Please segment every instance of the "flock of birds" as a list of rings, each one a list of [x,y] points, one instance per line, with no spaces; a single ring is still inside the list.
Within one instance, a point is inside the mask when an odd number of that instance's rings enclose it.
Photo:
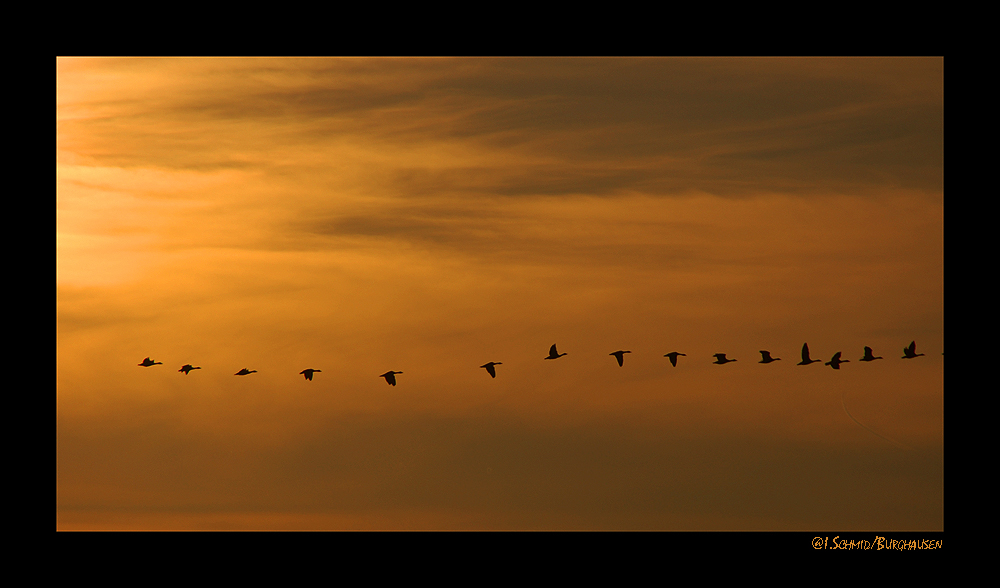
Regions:
[[[823,361],[819,359],[811,359],[808,344],[804,343],[801,350],[801,360],[797,365],[807,365]],[[847,363],[851,360],[842,359],[842,352],[838,351],[832,357],[830,361],[823,363],[839,371],[841,363]],[[903,351],[902,359],[912,359],[925,354],[916,352],[916,344],[913,340]],[[396,386],[396,375],[404,372],[390,370],[378,376],[385,379],[388,385]],[[880,356],[874,356],[872,347],[864,346],[864,356],[857,361],[868,362],[884,358]],[[770,352],[766,350],[759,350],[762,358],[758,363],[769,364],[782,358],[772,357]],[[496,377],[496,366],[503,363],[491,361],[479,367],[486,369],[492,379]],[[722,365],[738,360],[727,358],[726,353],[716,353],[714,364]],[[568,353],[558,353],[556,343],[549,349],[549,355],[542,359],[553,360],[564,356]],[[620,367],[624,365],[624,354],[632,352],[627,350],[619,350],[608,354],[615,357]],[[677,366],[678,356],[686,357],[686,353],[672,352],[663,355],[669,359],[673,367]],[[298,373],[308,380],[312,382],[314,374],[323,370],[309,368]],[[156,365],[162,365],[162,362],[153,361],[150,357],[146,357],[138,366],[149,367]],[[185,364],[178,371],[187,375],[193,370],[203,368]],[[233,375],[243,376],[258,372],[244,368]]]

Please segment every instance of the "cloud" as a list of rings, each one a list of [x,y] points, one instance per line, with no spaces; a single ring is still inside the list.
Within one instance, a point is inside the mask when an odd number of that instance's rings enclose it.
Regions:
[[[654,195],[697,190],[724,195],[741,195],[775,188],[807,194],[816,185],[845,190],[867,190],[888,185],[937,192],[943,185],[943,96],[929,90],[941,76],[940,59],[859,60],[630,59],[322,60],[245,60],[186,60],[183,67],[174,60],[102,62],[106,69],[134,69],[145,84],[117,99],[88,107],[112,115],[60,121],[61,133],[88,137],[88,144],[65,143],[76,151],[115,165],[170,166],[191,169],[274,167],[287,154],[304,147],[335,159],[343,145],[418,156],[436,143],[478,156],[471,168],[460,156],[442,169],[426,168],[431,178],[447,187],[477,185],[500,194],[613,194],[641,188]],[[390,163],[389,174],[419,174],[405,159]],[[485,175],[486,181],[474,182],[473,174]],[[170,92],[158,91],[168,84],[177,86]],[[378,157],[367,164],[385,166]]]
[[[737,433],[720,437],[676,432],[651,423],[637,426],[633,419],[606,418],[581,425],[539,427],[500,411],[447,418],[397,415],[326,415],[277,444],[264,435],[234,437],[178,428],[175,418],[108,429],[98,438],[82,429],[61,427],[57,495],[65,517],[78,511],[127,508],[140,521],[149,517],[144,512],[211,513],[239,512],[225,517],[229,526],[254,528],[272,512],[311,513],[313,526],[327,517],[364,515],[360,527],[407,528],[417,512],[437,512],[439,522],[466,517],[460,527],[491,528],[728,529],[734,524],[749,529],[841,527],[862,528],[933,528],[941,525],[942,510],[921,511],[917,519],[893,505],[899,496],[909,496],[912,504],[940,502],[940,477],[926,474],[940,468],[941,454],[904,453],[887,445],[837,448],[779,441]],[[862,520],[837,497],[849,493],[855,504],[865,505]],[[895,491],[888,493],[869,482],[873,469]],[[79,451],[96,445],[103,451]]]

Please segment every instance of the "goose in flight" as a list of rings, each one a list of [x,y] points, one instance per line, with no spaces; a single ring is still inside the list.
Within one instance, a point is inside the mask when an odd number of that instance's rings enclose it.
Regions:
[[[153,361],[148,357],[147,357],[140,363],[136,365],[144,367],[149,367],[155,365],[162,365],[162,362],[157,362]]]
[[[796,365],[806,365],[817,362],[821,362],[821,359],[810,359],[810,354],[809,349],[807,343],[804,343],[801,351],[802,361]]]
[[[248,375],[252,373],[256,373],[258,371],[256,370],[249,370],[245,368],[243,368],[238,372],[233,375],[241,376]]]
[[[676,352],[670,352],[672,353],[665,354],[664,357],[668,357],[672,365],[676,368],[677,362],[677,356],[685,356],[687,355],[682,353]]]
[[[721,365],[729,362],[738,361],[735,359],[727,359],[725,353],[718,353],[713,355],[716,357],[716,361],[712,363]]]
[[[830,362],[827,362],[823,365],[830,365],[833,369],[840,370],[839,364],[849,362],[849,360],[842,360],[841,357],[842,352],[838,352],[832,357]]]
[[[494,378],[496,377],[495,365],[502,365],[502,362],[492,362],[492,361],[488,363],[481,366],[481,368],[485,368],[491,377]]]
[[[858,361],[863,361],[868,362],[879,359],[884,359],[880,356],[873,356],[873,351],[871,347],[865,346],[864,349],[864,357]]]
[[[615,356],[620,367],[623,366],[623,357],[625,353],[631,353],[631,351],[626,351],[621,350],[608,354]]]
[[[390,385],[395,386],[396,382],[395,374],[400,374],[404,372],[400,371],[389,371],[379,376],[380,377],[385,378],[386,382]]]
[[[759,363],[767,364],[781,359],[782,358],[772,358],[769,351],[763,350],[758,351],[761,353],[762,359]]]
[[[299,373],[302,375],[304,375],[305,380],[312,381],[314,372],[322,372],[318,369],[306,369]]]
[[[182,372],[186,375],[192,370],[199,369],[203,369],[200,367],[195,367],[190,364],[185,364],[185,365],[177,371]]]
[[[915,353],[915,341],[911,341],[910,345],[904,349],[904,356],[901,358],[907,359],[911,359],[920,356],[924,356],[923,352],[919,354]]]
[[[567,353],[558,353],[557,351],[556,344],[553,344],[550,349],[548,357],[543,358],[546,359],[556,359],[562,356],[567,355]]]

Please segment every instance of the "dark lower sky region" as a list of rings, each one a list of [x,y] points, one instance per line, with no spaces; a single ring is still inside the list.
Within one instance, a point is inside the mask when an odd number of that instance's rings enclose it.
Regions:
[[[57,58],[57,530],[943,530],[943,58]],[[799,366],[803,342],[819,362]],[[862,362],[866,345],[884,359]],[[921,356],[903,359],[911,340]],[[825,366],[838,351],[847,363]],[[553,343],[564,356],[546,361]],[[780,360],[761,364],[761,349]],[[496,361],[494,379],[480,365]],[[714,364],[717,352],[736,362]],[[379,375],[395,371],[395,387]]]

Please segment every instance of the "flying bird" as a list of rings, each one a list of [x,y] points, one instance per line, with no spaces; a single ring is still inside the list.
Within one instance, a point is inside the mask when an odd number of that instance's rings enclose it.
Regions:
[[[318,369],[306,369],[299,373],[303,375],[306,380],[311,381],[313,380],[313,373],[322,371]]]
[[[804,343],[801,351],[802,361],[796,365],[806,365],[817,362],[821,362],[820,358],[815,360],[810,359],[810,355],[809,350],[807,343]]]
[[[238,372],[233,375],[241,376],[248,375],[252,373],[256,373],[258,371],[256,370],[249,370],[245,368],[243,368]]]
[[[727,359],[725,353],[718,353],[713,355],[716,357],[716,361],[711,363],[722,365],[729,362],[738,361],[735,359]]]
[[[920,356],[924,356],[923,352],[919,354],[915,353],[915,341],[911,341],[910,345],[904,349],[904,356],[901,358],[907,359],[911,359]]]
[[[185,365],[177,371],[182,372],[184,372],[185,375],[189,375],[187,374],[192,370],[199,369],[203,369],[200,367],[195,367],[190,364],[185,364]]]
[[[830,365],[833,369],[840,370],[839,364],[849,362],[849,360],[842,360],[841,357],[842,352],[838,352],[832,357],[830,362],[827,362],[823,365]]]
[[[494,378],[496,377],[495,365],[502,365],[502,362],[490,362],[479,367],[485,368],[491,377]]]
[[[566,353],[558,353],[556,348],[556,344],[553,344],[550,349],[549,356],[543,359],[556,359],[562,356],[567,355]]]
[[[687,355],[682,353],[676,352],[670,352],[672,353],[665,354],[664,357],[668,357],[672,365],[676,368],[677,362],[677,356],[685,356]]]
[[[878,359],[884,359],[880,356],[873,356],[873,351],[871,347],[865,346],[864,349],[864,357],[858,361],[862,361],[869,362]]]
[[[769,351],[764,350],[760,350],[761,356],[762,354],[762,359],[759,363],[767,364],[781,359],[782,358],[772,358]]]
[[[140,363],[136,365],[144,367],[149,367],[155,365],[162,365],[162,362],[156,362],[152,361],[149,357],[147,357]]]
[[[620,367],[623,366],[623,357],[625,353],[631,353],[631,351],[626,351],[621,350],[608,354],[615,356]]]
[[[402,371],[389,371],[379,376],[380,377],[385,378],[386,382],[390,385],[395,386],[396,382],[395,374],[402,374]]]

